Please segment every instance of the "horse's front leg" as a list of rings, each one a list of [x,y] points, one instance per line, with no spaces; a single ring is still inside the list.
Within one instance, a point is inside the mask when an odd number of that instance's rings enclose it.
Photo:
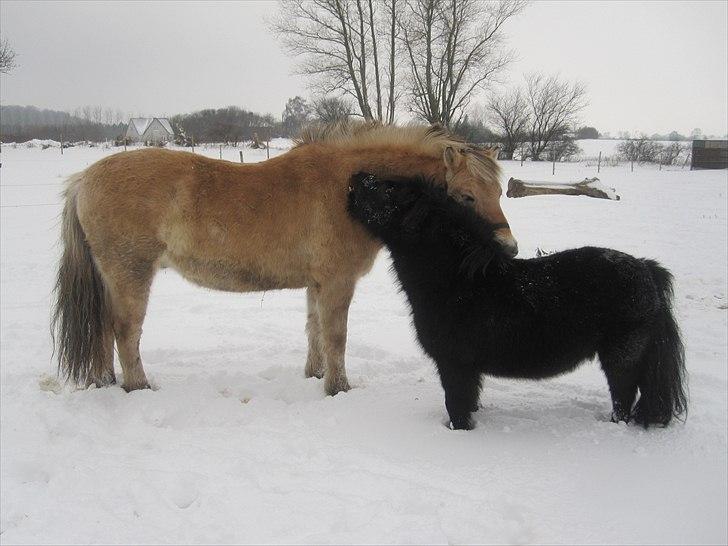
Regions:
[[[322,284],[318,299],[318,307],[321,330],[321,348],[324,356],[325,372],[325,390],[328,395],[333,395],[350,389],[346,375],[344,358],[346,346],[348,311],[355,287],[356,281],[352,279],[344,281]]]
[[[306,330],[308,337],[308,353],[305,370],[305,376],[321,378],[324,376],[324,359],[321,344],[321,325],[319,313],[318,303],[320,292],[320,286],[312,286],[307,289],[307,315]]]
[[[473,367],[454,362],[438,363],[438,369],[442,385],[445,392],[445,404],[449,415],[452,429],[457,429],[471,430],[474,426],[471,414],[477,410],[481,386],[481,372]]]

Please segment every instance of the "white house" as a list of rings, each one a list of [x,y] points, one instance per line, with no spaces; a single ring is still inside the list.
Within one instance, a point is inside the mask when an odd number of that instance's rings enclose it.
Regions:
[[[125,136],[133,142],[140,142],[161,143],[173,140],[173,130],[167,118],[158,118],[131,118],[126,131]]]

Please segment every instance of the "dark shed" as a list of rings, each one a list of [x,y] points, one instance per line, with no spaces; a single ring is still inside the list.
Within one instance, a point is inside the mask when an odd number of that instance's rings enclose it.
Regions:
[[[728,168],[728,140],[694,140],[692,143],[692,152],[691,169],[724,169]]]

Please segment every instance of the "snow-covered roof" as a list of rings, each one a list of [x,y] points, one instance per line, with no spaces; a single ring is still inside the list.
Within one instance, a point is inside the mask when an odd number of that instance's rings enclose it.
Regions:
[[[170,135],[173,134],[173,130],[169,121],[167,118],[130,118],[130,125],[132,125],[136,131],[141,137],[153,122],[156,119]]]
[[[130,118],[130,124],[132,125],[139,135],[142,135],[154,118]]]
[[[167,130],[169,134],[173,134],[173,130],[169,121],[167,118],[156,118],[165,129]]]

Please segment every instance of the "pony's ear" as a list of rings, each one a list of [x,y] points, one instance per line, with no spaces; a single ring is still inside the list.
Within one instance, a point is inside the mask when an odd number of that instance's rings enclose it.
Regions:
[[[352,184],[356,184],[360,183],[365,179],[374,175],[364,172],[358,172],[352,176],[350,181]]]
[[[461,155],[455,148],[451,146],[447,146],[443,153],[443,160],[449,173],[455,173],[460,165],[462,159]]]
[[[496,148],[487,148],[483,151],[487,156],[494,160],[498,160],[499,148],[495,147]]]

